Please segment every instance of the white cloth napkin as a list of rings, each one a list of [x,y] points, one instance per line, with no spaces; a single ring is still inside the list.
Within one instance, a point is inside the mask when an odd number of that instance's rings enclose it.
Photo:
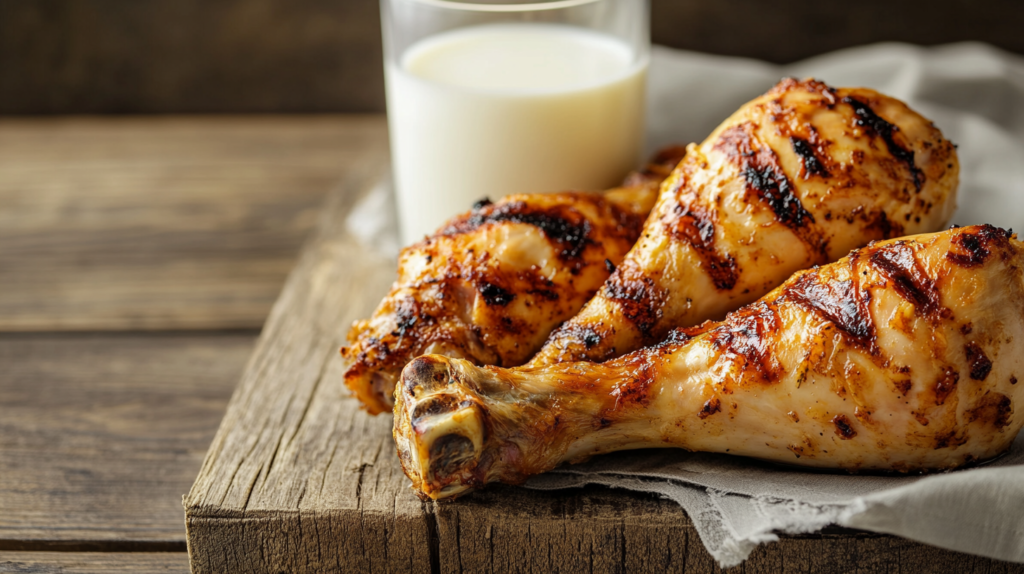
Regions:
[[[807,533],[834,524],[896,535],[954,550],[1024,563],[1024,434],[1020,435],[1007,455],[983,467],[921,477],[831,474],[779,466],[738,457],[667,450],[629,452],[598,457],[586,464],[564,467],[530,480],[528,488],[556,489],[595,484],[655,493],[678,502],[692,519],[706,547],[723,568],[741,563],[759,543],[776,540],[778,533]],[[933,121],[959,148],[961,175],[958,210],[952,222],[963,225],[988,223],[1024,231],[1024,58],[971,42],[927,49],[891,43],[844,50],[782,67],[752,60],[707,55],[655,47],[650,68],[647,145],[650,151],[669,143],[699,142],[739,106],[767,90],[783,76],[815,77],[835,86],[866,86],[899,98]],[[385,183],[366,197],[349,218],[349,230],[389,256],[397,255],[396,229],[390,191]]]
[[[835,52],[782,67],[758,61],[701,54],[654,47],[649,76],[648,111],[648,147],[652,150],[669,143],[700,142],[722,121],[744,103],[766,91],[783,76],[814,77],[834,86],[867,86],[900,99],[936,123],[947,138],[957,144],[961,167],[958,209],[952,221],[961,225],[985,223],[1023,231],[1024,221],[1024,59],[983,44],[963,43],[924,49],[894,42]]]
[[[817,473],[724,455],[670,451],[641,451],[603,456],[583,465],[567,466],[529,481],[528,488],[549,489],[596,484],[655,493],[679,502],[693,521],[707,549],[724,568],[741,563],[759,543],[777,540],[777,533],[809,533],[832,523],[896,535],[946,548],[1016,562],[1024,562],[1024,432],[1007,455],[984,467],[923,477],[871,476]],[[935,122],[948,138],[959,145],[961,168],[958,209],[952,221],[962,225],[987,223],[1024,230],[1024,59],[980,44],[959,44],[935,48],[920,48],[899,44],[882,44],[836,52],[787,66],[777,66],[755,61],[655,48],[650,71],[648,146],[652,149],[678,141],[700,141],[739,106],[768,89],[783,76],[816,77],[833,86],[867,86],[899,98]]]
[[[691,518],[706,548],[723,568],[740,564],[758,544],[777,540],[777,533],[810,533],[832,524],[897,535],[949,549],[1024,563],[1024,434],[1020,435],[1007,454],[983,467],[925,476],[854,475],[811,471],[726,455],[665,450],[646,450],[603,455],[583,464],[563,467],[529,480],[527,488],[551,490],[594,484],[658,494],[679,503]]]

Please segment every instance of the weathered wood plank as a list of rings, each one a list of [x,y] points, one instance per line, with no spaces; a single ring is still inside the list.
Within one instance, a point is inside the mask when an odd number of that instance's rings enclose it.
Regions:
[[[911,572],[946,573],[1007,574],[1024,572],[1024,565],[1009,563],[928,546],[897,537],[866,534],[828,535],[808,537],[788,537],[760,547],[753,552],[749,560],[740,566],[724,572],[742,572],[746,574],[801,574],[805,573],[870,574],[881,574]]]
[[[341,387],[341,361],[336,352],[352,319],[368,314],[393,278],[393,264],[358,243],[346,232],[343,221],[356,196],[371,186],[377,171],[369,167],[351,172],[348,186],[335,195],[276,303],[200,473],[184,502],[193,572],[460,572],[715,572],[720,570],[701,544],[689,519],[676,504],[652,497],[594,487],[571,491],[541,492],[497,485],[454,502],[426,505],[414,498],[394,456],[389,417],[367,417]],[[1007,565],[962,554],[935,551],[895,537],[864,534],[791,538],[758,549],[750,561],[733,571],[914,572],[950,568],[981,572]]]
[[[378,0],[267,0],[148,0],[142,3],[119,0],[5,0],[0,3],[0,113],[75,113],[384,111],[384,96]],[[858,0],[855,10],[849,3],[808,0],[682,2],[678,0],[652,0],[652,38],[657,43],[693,50],[787,62],[835,49],[881,41],[903,41],[927,45],[966,40],[984,41],[1024,54],[1024,37],[1018,32],[1024,9],[1020,0],[983,0],[936,3],[924,0]]]
[[[499,485],[450,504],[438,504],[435,510],[438,527],[442,572],[469,573],[556,572],[560,573],[603,572],[793,574],[811,572],[820,573],[1024,572],[1024,566],[931,547],[896,537],[856,531],[795,537],[789,536],[756,549],[745,563],[723,572],[705,549],[691,521],[675,503],[643,495],[594,487],[567,492],[533,492]]]
[[[202,458],[255,341],[255,335],[0,335],[0,549],[96,549],[185,549],[180,501],[202,463]]]
[[[0,331],[260,328],[315,221],[324,197],[366,149],[386,147],[386,131],[381,116],[288,117],[284,118],[179,118],[0,120],[0,286]]]
[[[0,573],[79,574],[102,574],[123,572],[137,574],[175,573],[184,574],[189,571],[188,560],[186,553],[158,553],[140,552],[136,553],[74,552],[8,552],[0,551]]]
[[[572,491],[534,492],[512,487],[495,486],[453,503],[441,503],[436,506],[442,572],[492,572],[497,573],[530,572],[572,573],[579,572],[685,572],[687,543],[701,545],[692,524],[676,503],[649,496],[597,487],[589,487]]]
[[[384,151],[370,149],[368,158],[350,171],[348,182],[327,206],[322,225],[304,251],[269,318],[252,359],[200,473],[185,502],[190,550],[194,572],[257,571],[325,572],[336,571],[411,572],[431,570],[429,510],[413,496],[393,454],[388,418],[366,416],[352,399],[343,398],[338,350],[351,321],[372,308],[393,279],[393,264],[354,242],[344,231],[343,218],[358,195],[379,179],[386,167]]]

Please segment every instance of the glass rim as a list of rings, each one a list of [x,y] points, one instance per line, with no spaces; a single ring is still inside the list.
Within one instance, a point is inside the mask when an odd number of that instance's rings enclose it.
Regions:
[[[575,7],[599,2],[603,0],[561,0],[537,1],[519,4],[503,3],[487,4],[464,0],[410,0],[414,2],[440,8],[445,8],[455,10],[479,12],[524,12],[554,10]]]

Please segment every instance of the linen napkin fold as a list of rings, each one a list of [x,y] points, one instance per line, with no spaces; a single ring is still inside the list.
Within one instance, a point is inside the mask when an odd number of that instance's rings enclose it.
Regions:
[[[527,488],[554,490],[594,484],[656,494],[677,502],[690,516],[704,545],[723,568],[740,564],[758,544],[777,540],[780,532],[795,534],[813,532],[832,524],[897,535],[945,548],[1016,562],[1024,562],[1024,437],[1022,433],[1003,457],[977,468],[924,476],[860,475],[818,472],[721,454],[647,450],[603,455],[583,464],[567,466],[529,480]]]
[[[567,466],[529,481],[528,488],[551,489],[597,484],[659,494],[678,502],[693,520],[705,546],[723,568],[741,563],[759,543],[776,540],[778,532],[807,533],[834,524],[896,535],[950,549],[1024,563],[1024,433],[1003,458],[979,468],[922,477],[825,474],[723,455],[669,451],[646,451],[608,455],[582,465]],[[881,44],[832,53],[787,66],[777,66],[760,62],[655,48],[650,67],[648,145],[651,149],[677,141],[700,141],[739,106],[767,90],[783,76],[816,77],[833,86],[867,86],[901,99],[930,119],[960,148],[961,180],[954,222],[963,225],[990,223],[1004,227],[1024,228],[1024,59],[981,44],[967,43],[924,49],[900,44]]]
[[[832,523],[900,536],[953,550],[1024,563],[1024,433],[1002,458],[977,468],[926,476],[852,475],[816,472],[726,455],[665,450],[648,450],[600,456],[585,464],[563,467],[528,481],[527,488],[552,490],[594,484],[654,493],[678,502],[692,519],[705,546],[723,568],[741,563],[758,544],[776,540],[778,533],[808,533]],[[935,122],[947,138],[959,145],[961,180],[953,223],[964,225],[987,223],[1024,231],[1024,59],[982,44],[966,43],[929,48],[889,43],[839,51],[782,67],[753,60],[706,55],[654,47],[649,74],[647,147],[650,151],[668,143],[699,142],[739,106],[767,90],[783,76],[815,77],[833,86],[867,86],[896,97]],[[397,227],[390,190],[385,183],[369,194],[348,219],[350,231],[391,258],[397,255]]]

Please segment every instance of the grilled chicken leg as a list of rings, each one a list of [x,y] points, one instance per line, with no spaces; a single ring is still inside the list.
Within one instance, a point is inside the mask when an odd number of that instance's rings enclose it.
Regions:
[[[954,146],[927,120],[897,100],[868,89],[833,89],[819,82],[787,79],[731,116],[698,147],[693,145],[665,184],[639,241],[599,292],[580,313],[557,330],[529,365],[536,366],[568,361],[604,361],[662,339],[670,329],[717,318],[767,293],[797,270],[835,260],[872,240],[941,230],[954,211],[959,168]]]
[[[394,385],[403,367],[418,354],[435,353],[467,359],[477,364],[520,365],[535,353],[553,328],[575,314],[589,300],[636,241],[642,225],[654,203],[660,183],[677,164],[685,148],[675,147],[662,150],[643,171],[631,174],[620,188],[600,194],[576,193],[513,195],[495,203],[481,202],[473,210],[448,222],[437,234],[401,251],[397,281],[369,320],[355,322],[348,336],[350,345],[340,351],[348,361],[345,382],[372,415],[392,409]]]
[[[598,453],[648,447],[670,447],[729,453],[814,467],[908,471],[951,468],[995,456],[1008,447],[1024,423],[1024,331],[1024,244],[1005,231],[987,225],[872,244],[832,264],[799,273],[762,299],[729,315],[724,321],[673,331],[665,342],[602,364],[565,363],[542,368],[501,369],[438,356],[422,356],[406,366],[396,396],[394,432],[402,465],[422,498],[446,498],[493,481],[517,483],[566,461],[578,462]]]

